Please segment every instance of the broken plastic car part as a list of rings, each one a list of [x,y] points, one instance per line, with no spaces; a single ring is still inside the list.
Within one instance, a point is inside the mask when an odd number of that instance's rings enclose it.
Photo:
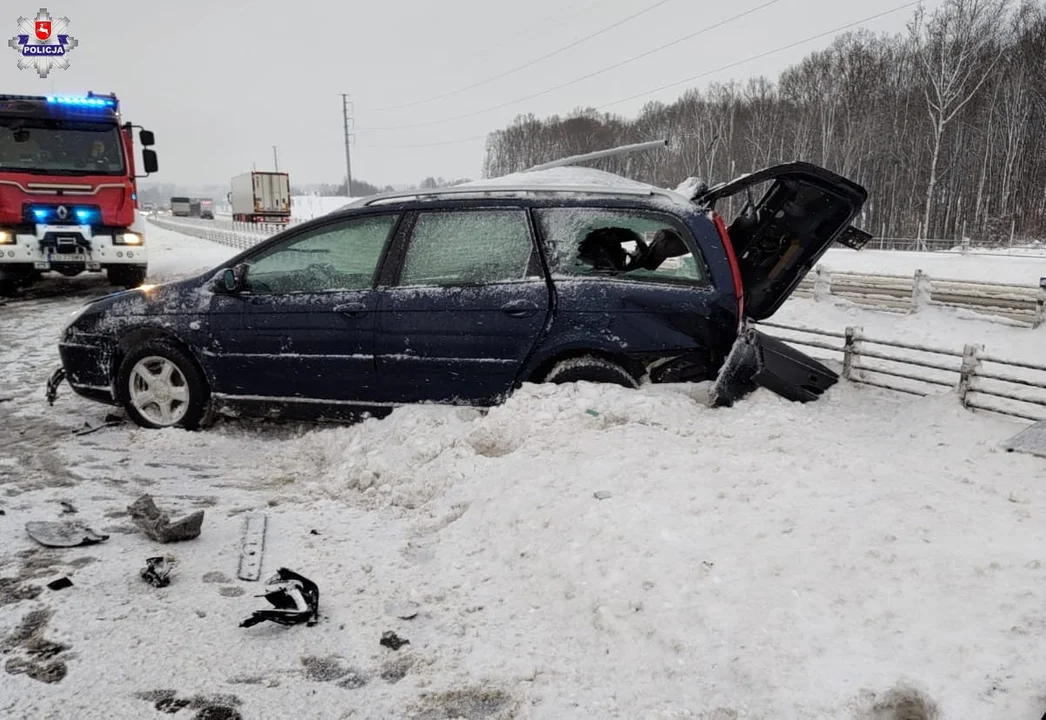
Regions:
[[[28,534],[35,540],[43,545],[50,547],[73,547],[101,543],[108,539],[108,535],[97,533],[80,522],[58,522],[32,521],[26,523],[25,527]]]
[[[805,403],[816,399],[839,380],[839,375],[826,366],[778,339],[764,334],[754,329],[746,329],[735,343],[718,374],[711,393],[713,407],[728,407],[754,390],[757,386],[761,386],[789,400]]]
[[[155,541],[163,543],[182,541],[196,538],[200,535],[204,513],[201,509],[183,518],[172,522],[167,514],[160,511],[150,495],[144,495],[126,508],[133,521],[142,532]]]
[[[319,592],[318,587],[314,582],[286,568],[279,568],[274,576],[265,583],[276,587],[272,590],[258,597],[264,597],[276,610],[258,610],[240,623],[240,627],[250,627],[265,621],[269,621],[284,625],[292,625],[305,623],[311,626],[316,623],[318,615]]]
[[[46,393],[46,398],[49,405],[53,405],[56,399],[59,385],[65,380],[66,376],[64,367],[60,367],[54,371],[47,384]]]
[[[155,587],[160,588],[164,587],[170,584],[170,575],[173,565],[168,558],[160,556],[158,557],[151,557],[146,560],[147,566],[140,571],[141,577]]]

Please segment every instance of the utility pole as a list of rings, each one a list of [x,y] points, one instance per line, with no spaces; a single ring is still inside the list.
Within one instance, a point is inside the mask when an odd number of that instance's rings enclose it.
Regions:
[[[274,159],[274,171],[279,173],[278,157],[277,146],[272,146]]]
[[[342,93],[341,96],[343,100],[343,111],[344,133],[346,169],[346,193],[348,197],[352,197],[351,186],[352,177],[351,168],[350,145],[350,120],[354,120],[349,115],[352,110],[350,106],[353,104],[348,101],[349,94]]]

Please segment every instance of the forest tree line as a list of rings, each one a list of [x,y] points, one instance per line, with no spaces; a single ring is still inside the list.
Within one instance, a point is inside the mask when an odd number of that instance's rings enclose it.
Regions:
[[[691,88],[673,103],[648,103],[634,119],[581,108],[566,116],[518,116],[508,127],[488,135],[483,175],[491,178],[565,156],[654,139],[669,139],[667,149],[598,161],[589,165],[664,187],[673,187],[690,175],[713,184],[775,163],[801,160],[825,166],[866,186],[870,196],[859,224],[877,236],[891,238],[972,238],[976,243],[997,244],[1016,238],[1046,238],[1046,5],[1040,0],[948,0],[934,13],[917,10],[904,33],[892,35],[857,31],[838,37],[833,44],[785,70],[775,82],[763,77],[712,85],[705,93]]]

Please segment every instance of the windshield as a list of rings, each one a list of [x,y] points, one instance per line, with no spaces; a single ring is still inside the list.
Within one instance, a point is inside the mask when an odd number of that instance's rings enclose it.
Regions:
[[[31,118],[0,118],[0,169],[34,173],[47,173],[119,175],[124,173],[124,162],[119,131],[116,125],[103,123]]]

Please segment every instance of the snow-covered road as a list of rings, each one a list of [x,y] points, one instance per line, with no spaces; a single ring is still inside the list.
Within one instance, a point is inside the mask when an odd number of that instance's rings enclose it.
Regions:
[[[857,718],[862,720],[1039,718],[1046,709],[1046,613],[1040,595],[1046,579],[1046,460],[999,451],[998,443],[1025,425],[963,410],[951,395],[921,400],[840,383],[818,402],[801,407],[761,391],[731,409],[710,411],[691,398],[696,388],[528,387],[490,412],[440,407],[405,408],[384,420],[333,428],[222,423],[207,432],[146,431],[124,426],[75,437],[85,421],[97,426],[107,411],[63,391],[53,408],[44,402],[44,381],[57,362],[55,339],[70,310],[109,288],[97,281],[67,281],[0,308],[0,434],[0,680],[0,718],[161,718],[154,708],[187,705],[176,717],[226,717],[393,718]],[[952,347],[976,340],[1005,355],[1043,354],[1046,333],[938,312],[906,317],[796,299],[775,320],[836,329],[845,323]],[[261,584],[235,580],[244,515],[265,512],[270,522],[262,578],[284,565],[319,583],[321,619],[316,627],[237,626],[263,602]],[[144,492],[175,514],[204,508],[203,535],[186,543],[159,546],[133,528],[125,508]],[[216,265],[233,250],[153,228],[153,281]],[[74,517],[111,536],[103,544],[66,550],[45,550],[25,535],[24,523]],[[168,553],[177,561],[171,585],[158,590],[138,578],[146,558]],[[396,652],[378,644],[387,629],[411,641]],[[75,585],[51,591],[44,584],[65,574]],[[416,606],[417,617],[401,620],[403,606]]]

